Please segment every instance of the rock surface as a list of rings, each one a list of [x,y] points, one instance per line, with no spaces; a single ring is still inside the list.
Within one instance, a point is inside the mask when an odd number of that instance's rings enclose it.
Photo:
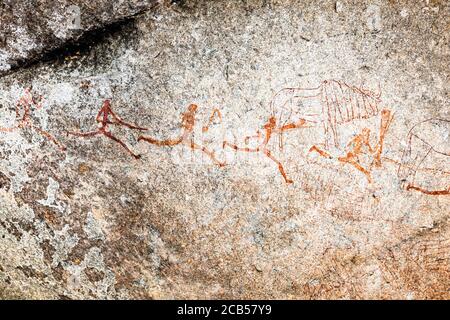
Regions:
[[[75,43],[89,31],[102,29],[135,15],[150,9],[155,6],[157,0],[122,0],[118,1],[100,0],[85,0],[77,1],[75,6],[74,1],[64,0],[5,0],[0,3],[0,75],[18,66],[25,65],[40,58],[45,54],[62,47],[69,42]]]
[[[450,196],[444,192],[449,183],[449,74],[450,56],[449,7],[445,1],[338,1],[294,1],[282,0],[214,1],[198,0],[174,7],[160,6],[121,25],[80,52],[67,52],[57,59],[20,68],[0,79],[0,160],[0,298],[62,299],[95,298],[272,298],[305,299],[341,298],[450,299]],[[379,112],[372,117],[352,120],[335,126],[328,119],[340,119],[340,108],[350,104],[350,94],[337,103],[336,92],[287,90],[272,98],[282,88],[327,88],[326,79],[340,79],[361,89],[358,94],[380,93]],[[123,146],[101,133],[87,138],[67,133],[97,131],[95,118],[105,99],[111,99],[111,108],[126,122],[149,130],[139,130],[118,124],[109,126],[110,132],[141,158],[136,160]],[[8,132],[21,123],[15,112],[16,104],[30,85],[35,96],[43,95],[41,103],[29,100],[31,122]],[[264,152],[237,151],[223,142],[255,149],[268,134],[269,117],[273,116],[287,128],[283,133],[274,129]],[[330,139],[323,128],[338,130],[340,141],[326,149],[332,159],[310,151],[315,144],[320,151]],[[393,118],[385,133],[379,167],[375,161],[385,114],[380,110],[390,110]],[[172,139],[173,146],[152,144],[137,138],[141,135],[161,140]],[[189,132],[188,105],[198,104],[196,120]],[[22,55],[9,48],[7,62],[28,57],[32,49]],[[29,48],[46,48],[30,31]],[[356,138],[364,139],[364,128],[370,129],[367,143],[357,147]],[[286,183],[274,158],[279,161],[292,183]],[[360,99],[354,108],[376,108]],[[208,151],[227,165],[221,167],[212,161]],[[174,145],[184,130],[190,139]],[[98,5],[96,17],[111,14]],[[326,96],[334,109],[322,110]],[[357,169],[360,163],[369,173]]]

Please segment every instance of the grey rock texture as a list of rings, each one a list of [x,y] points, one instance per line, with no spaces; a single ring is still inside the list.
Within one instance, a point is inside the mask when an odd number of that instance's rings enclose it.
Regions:
[[[178,6],[158,6],[128,22],[81,53],[69,52],[57,59],[20,68],[0,78],[0,156],[0,298],[99,299],[261,298],[450,299],[450,225],[449,166],[450,10],[447,1],[299,1],[278,0],[216,1],[198,0]],[[381,93],[379,114],[329,127],[339,130],[340,142],[326,149],[331,159],[310,151],[312,146],[325,149],[327,115],[305,90],[284,90],[282,95],[273,96],[283,88],[315,88],[329,78]],[[138,130],[121,125],[109,125],[109,131],[142,158],[136,159],[123,147],[103,134],[83,138],[67,132],[87,132],[99,129],[95,118],[105,99],[111,99],[111,108],[126,122],[149,129]],[[256,149],[251,137],[259,132],[267,136],[267,124],[271,115],[286,125],[309,120],[301,127],[280,132],[274,129],[267,145],[271,157],[279,161],[292,183],[286,183],[277,164],[263,152],[235,151],[223,142]],[[36,97],[42,96],[41,105],[30,103],[32,123],[10,131],[20,123],[14,108],[29,86]],[[188,142],[165,146],[137,140],[140,134],[158,140],[177,139],[189,125],[187,109],[191,103],[199,106]],[[379,167],[366,143],[357,148],[356,138],[364,142],[364,128],[370,129],[368,144],[377,150],[382,129],[382,110],[390,110],[393,116],[383,141]],[[30,47],[47,47],[39,41],[30,33]],[[52,135],[66,150],[61,150],[42,130]],[[220,168],[205,151],[227,164]],[[356,167],[357,163],[370,171],[370,178]]]
[[[70,41],[75,42],[87,32],[105,27],[150,9],[155,6],[157,0],[122,0],[118,1],[98,0],[81,1],[55,0],[5,0],[0,3],[0,75],[15,67],[35,61],[45,54],[63,46]]]

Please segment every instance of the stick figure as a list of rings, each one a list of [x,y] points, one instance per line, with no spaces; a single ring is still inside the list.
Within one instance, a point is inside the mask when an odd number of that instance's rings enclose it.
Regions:
[[[278,125],[275,117],[271,116],[268,121],[264,124],[263,128],[265,133],[263,134],[258,130],[255,136],[248,136],[244,138],[245,143],[248,143],[250,139],[255,138],[262,142],[255,148],[240,147],[227,141],[223,141],[223,145],[224,149],[227,146],[237,151],[252,153],[256,153],[261,152],[266,156],[277,164],[278,168],[286,183],[293,183],[293,180],[288,178],[283,166],[280,161],[275,158],[270,151],[267,146],[274,133],[277,134],[281,134],[286,131],[300,128],[305,127],[306,121],[305,119],[300,119],[296,122],[285,124],[281,126]],[[261,141],[261,137],[263,140]]]
[[[372,179],[370,171],[362,166],[359,159],[360,155],[364,154],[363,147],[367,147],[368,153],[373,153],[373,149],[371,146],[369,141],[370,137],[370,129],[364,128],[361,133],[355,136],[346,146],[351,147],[351,151],[347,152],[346,156],[342,157],[338,157],[338,161],[345,163],[349,163],[362,173],[365,174],[368,181],[370,184],[372,181]]]
[[[0,132],[12,132],[26,128],[30,128],[42,136],[56,145],[61,151],[65,151],[66,149],[55,137],[46,131],[36,126],[31,117],[32,109],[33,105],[37,111],[42,108],[42,96],[37,97],[39,98],[34,97],[31,91],[31,88],[26,88],[23,96],[19,100],[16,105],[15,111],[16,113],[16,118],[18,122],[16,126],[8,128],[0,128]],[[21,117],[21,108],[23,113]]]
[[[343,157],[338,157],[338,161],[350,164],[365,175],[369,183],[372,183],[371,170],[372,165],[379,167],[381,166],[381,156],[386,133],[393,119],[390,111],[385,109],[381,113],[381,121],[379,141],[375,149],[370,144],[370,129],[364,128],[361,133],[356,136],[346,145],[352,149]],[[359,161],[359,157],[364,153],[373,156],[373,160],[369,168],[364,168]],[[367,147],[367,151],[363,150],[363,147]]]
[[[161,146],[165,146],[172,147],[181,144],[185,145],[189,147],[193,150],[200,150],[206,154],[212,161],[220,167],[225,166],[225,162],[220,161],[215,157],[215,153],[204,146],[202,146],[194,142],[193,136],[194,126],[196,121],[195,116],[197,112],[198,106],[195,104],[190,104],[187,109],[187,111],[182,114],[182,118],[181,123],[182,132],[180,136],[174,139],[158,140],[150,137],[144,136],[139,136],[138,141],[142,140],[154,145]],[[211,124],[216,113],[221,120],[220,112],[216,108],[210,118],[208,125],[203,127],[202,130],[203,132],[207,132],[210,124]]]
[[[113,111],[111,107],[111,103],[109,99],[106,100],[104,100],[103,104],[96,117],[96,122],[100,125],[98,129],[94,131],[86,132],[67,132],[68,134],[84,138],[91,137],[99,135],[103,135],[119,144],[130,154],[136,159],[138,159],[142,156],[136,154],[132,152],[126,144],[119,139],[112,135],[108,128],[109,125],[113,125],[124,126],[134,130],[145,131],[149,129],[141,127],[128,123],[123,120]],[[110,121],[110,115],[113,118]]]

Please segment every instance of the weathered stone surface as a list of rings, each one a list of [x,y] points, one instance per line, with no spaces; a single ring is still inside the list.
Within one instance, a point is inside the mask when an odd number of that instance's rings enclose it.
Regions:
[[[69,41],[75,41],[81,37],[87,32],[96,29],[100,29],[151,8],[155,5],[156,0],[123,0],[119,1],[99,0],[85,0],[77,1],[75,6],[74,1],[62,0],[5,0],[0,3],[0,75],[19,65],[25,64],[42,57],[43,53],[49,52],[64,45]]]
[[[42,108],[32,107],[31,119],[34,126],[0,133],[0,295],[4,298],[338,298],[377,298],[448,299],[450,295],[450,195],[444,194],[449,182],[449,8],[445,1],[414,2],[310,1],[204,1],[189,1],[177,8],[159,7],[126,24],[87,50],[16,71],[0,79],[0,128],[13,128],[18,122],[13,108],[28,86],[43,97]],[[322,93],[321,98],[329,97],[330,108],[307,91],[286,91],[269,105],[275,93],[284,88],[328,88],[325,79],[337,79],[381,93],[378,114],[333,126],[328,119],[340,119],[340,109],[351,104],[348,97],[333,104],[339,91]],[[112,124],[111,132],[142,158],[135,159],[121,146],[104,135],[85,138],[67,134],[67,130],[85,132],[98,129],[95,117],[105,99],[111,99],[112,109],[127,122],[148,128],[144,132]],[[181,116],[193,102],[198,105],[193,142],[214,151],[219,160],[227,159],[227,164],[219,168],[202,149],[191,150],[191,141],[169,147],[136,140],[140,134],[157,139],[174,139],[182,134]],[[223,141],[252,149],[256,141],[244,138],[259,133],[267,136],[268,119],[273,115],[285,125],[305,123],[303,127],[286,130],[282,135],[274,129],[266,150],[279,160],[293,184],[286,184],[276,163],[262,152],[236,152]],[[375,159],[385,109],[395,116],[386,131],[379,167]],[[35,128],[47,131],[67,148],[63,151]],[[307,152],[315,145],[330,152],[331,160],[315,152]],[[208,130],[204,129],[215,107],[223,118],[213,117]],[[360,100],[353,111],[366,106],[369,114],[374,106]],[[371,180],[356,168],[358,163],[369,171]],[[364,145],[364,128],[370,129],[368,143]],[[333,129],[339,134],[339,143],[334,144]]]

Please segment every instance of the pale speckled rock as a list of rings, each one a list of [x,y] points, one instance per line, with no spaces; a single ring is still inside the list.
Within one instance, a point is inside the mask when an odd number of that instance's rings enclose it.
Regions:
[[[335,1],[290,1],[286,0],[212,1],[190,1],[177,8],[160,7],[137,18],[83,53],[18,70],[0,79],[0,127],[10,127],[15,121],[14,105],[27,85],[44,96],[43,108],[32,113],[35,124],[54,135],[68,148],[64,153],[32,129],[0,134],[0,295],[5,298],[290,298],[403,298],[414,299],[449,298],[450,197],[428,195],[403,188],[408,179],[395,162],[409,163],[403,152],[408,145],[408,131],[415,123],[429,118],[449,119],[449,7],[445,1],[414,2],[342,1],[337,13]],[[351,165],[307,153],[310,147],[323,139],[321,128],[305,128],[285,133],[281,151],[277,134],[269,146],[294,183],[285,184],[275,163],[261,154],[236,153],[222,149],[224,139],[244,143],[244,137],[260,130],[272,112],[269,103],[275,92],[286,87],[315,87],[326,79],[340,79],[381,92],[381,107],[392,110],[394,119],[386,134],[381,168],[372,168],[372,183]],[[194,141],[215,151],[218,158],[226,157],[228,164],[221,169],[199,150],[193,152],[188,146],[160,147],[137,141],[139,133],[119,126],[110,130],[143,158],[135,160],[122,147],[103,136],[86,139],[66,135],[67,130],[95,131],[97,112],[104,99],[111,98],[113,109],[127,121],[149,128],[145,134],[162,140],[180,135],[180,116],[192,102],[199,105]],[[431,187],[448,183],[448,157],[433,151],[425,164],[431,169],[418,181]],[[446,125],[424,123],[419,136],[443,148],[449,145]],[[340,127],[342,136],[349,140],[364,127],[371,128],[371,144],[379,132],[380,117]],[[215,119],[206,133],[202,129],[214,108],[221,110],[222,122]],[[303,106],[298,104],[291,119],[304,115]],[[424,147],[414,137],[414,152]]]

